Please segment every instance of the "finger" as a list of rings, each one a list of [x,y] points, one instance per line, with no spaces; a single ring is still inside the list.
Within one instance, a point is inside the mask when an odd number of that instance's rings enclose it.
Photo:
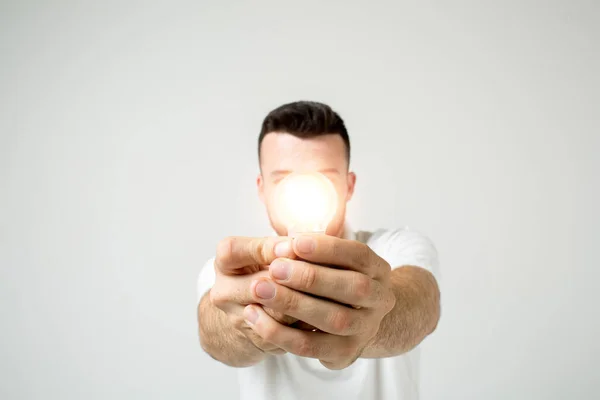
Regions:
[[[318,329],[313,326],[302,321],[299,321],[299,320],[294,323],[289,326],[291,326],[295,328],[304,330],[313,331],[317,331]]]
[[[290,316],[285,315],[282,313],[274,310],[267,307],[264,307],[265,312],[268,314],[277,321],[283,324],[287,325],[291,325],[295,324],[298,320],[297,319]]]
[[[242,309],[238,308],[255,302],[250,290],[251,283],[258,277],[268,277],[268,271],[260,271],[251,275],[222,276],[213,286],[209,293],[209,299],[214,306],[229,314],[241,314]],[[288,325],[295,323],[297,319],[283,314],[274,310],[268,309],[265,311],[278,321]]]
[[[260,350],[272,354],[282,354],[286,352],[273,344],[266,341],[253,331],[244,319],[244,310],[245,306],[239,305],[235,306],[236,312],[227,315],[232,327],[236,328],[237,332],[233,332],[233,334],[239,333],[244,335],[252,344]]]
[[[303,235],[296,237],[293,241],[293,250],[300,258],[317,264],[326,265],[330,265],[352,270],[363,273],[374,279],[383,277],[391,269],[388,264],[365,244],[357,241],[337,238],[337,237],[326,235]]]
[[[352,352],[351,340],[346,337],[336,336],[321,332],[314,332],[296,329],[283,325],[277,322],[264,312],[263,308],[255,305],[248,305],[244,311],[244,314],[249,322],[250,327],[260,336],[265,340],[288,352],[302,357],[315,358],[331,362],[335,362],[341,358],[351,356]],[[250,320],[254,315],[254,319]]]
[[[367,310],[358,310],[333,302],[318,298],[293,290],[267,279],[260,279],[253,282],[251,286],[251,291],[255,298],[254,302],[258,303],[309,324],[322,331],[341,336],[351,336],[362,332],[366,329],[363,316]]]
[[[279,258],[270,264],[269,271],[271,278],[281,285],[306,293],[333,300],[343,304],[364,307],[371,307],[379,303],[383,295],[383,287],[379,282],[360,272],[336,269],[322,266],[298,260]]]
[[[209,297],[212,304],[218,308],[230,314],[236,305],[247,305],[255,302],[253,294],[251,292],[251,285],[253,281],[260,277],[268,277],[268,271],[261,271],[251,275],[223,276],[217,280],[209,292]]]
[[[245,336],[251,341],[253,345],[263,352],[275,355],[280,355],[286,353],[286,351],[269,342],[265,340],[252,330],[251,326],[245,321],[242,328],[240,329]]]
[[[241,237],[228,237],[218,243],[214,266],[222,272],[226,274],[241,274],[247,272],[248,267],[258,267],[270,264],[276,257],[294,257],[294,253],[291,247],[290,238],[284,237],[265,237],[261,238]]]

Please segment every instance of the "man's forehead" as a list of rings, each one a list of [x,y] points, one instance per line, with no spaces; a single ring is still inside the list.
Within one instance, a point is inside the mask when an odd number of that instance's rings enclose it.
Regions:
[[[326,170],[339,170],[345,163],[345,144],[339,135],[327,135],[310,138],[301,138],[285,133],[272,133],[265,136],[261,148],[261,163],[263,168],[272,171],[288,171],[309,170],[313,171]]]

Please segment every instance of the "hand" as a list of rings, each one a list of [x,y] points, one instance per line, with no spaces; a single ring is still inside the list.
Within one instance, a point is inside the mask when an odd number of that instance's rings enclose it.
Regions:
[[[289,352],[303,357],[318,358],[325,367],[332,369],[342,369],[353,363],[378,332],[379,326],[384,316],[392,310],[395,304],[395,297],[391,289],[389,279],[391,266],[363,243],[322,235],[305,235],[293,240],[293,250],[302,260],[279,258],[269,266],[269,277],[253,277],[252,290],[253,301],[314,326],[323,332],[310,332],[296,329],[280,324],[257,306],[249,304],[244,311],[245,318],[252,323],[252,329],[264,340]]]
[[[226,313],[232,325],[252,341],[255,346],[264,351],[274,354],[281,354],[285,351],[263,339],[252,331],[244,321],[243,312],[245,306],[254,302],[250,289],[252,281],[258,277],[268,277],[268,265],[278,257],[295,257],[289,238],[258,238],[230,237],[220,242],[218,246],[214,264],[215,270],[215,283],[210,292],[210,300],[212,304]],[[268,314],[276,321],[286,324],[295,323],[296,319],[267,309]]]

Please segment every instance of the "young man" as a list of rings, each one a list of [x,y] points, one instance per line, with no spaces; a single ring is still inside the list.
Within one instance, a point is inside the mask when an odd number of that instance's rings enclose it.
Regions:
[[[207,262],[200,274],[198,282],[198,314],[200,341],[203,348],[212,358],[231,366],[243,368],[238,369],[241,399],[418,399],[418,353],[415,347],[436,328],[440,314],[440,294],[434,274],[438,262],[435,248],[426,237],[406,229],[351,232],[345,220],[346,203],[352,197],[356,180],[355,174],[349,171],[350,141],[343,120],[328,105],[312,102],[296,102],[276,108],[265,118],[259,138],[260,173],[257,179],[258,191],[276,235],[268,238],[229,237],[219,243],[215,257]],[[302,235],[291,238],[274,211],[274,189],[287,174],[320,171],[332,182],[337,192],[339,202],[335,216],[327,228],[326,235]]]

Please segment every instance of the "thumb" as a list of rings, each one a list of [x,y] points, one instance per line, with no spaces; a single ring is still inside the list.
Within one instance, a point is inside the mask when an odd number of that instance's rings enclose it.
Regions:
[[[222,273],[229,274],[241,274],[249,267],[261,267],[269,264],[279,257],[293,257],[293,252],[291,244],[291,238],[285,237],[264,237],[260,238],[244,237],[228,237],[219,242],[216,253],[215,262],[215,267],[221,270]]]

